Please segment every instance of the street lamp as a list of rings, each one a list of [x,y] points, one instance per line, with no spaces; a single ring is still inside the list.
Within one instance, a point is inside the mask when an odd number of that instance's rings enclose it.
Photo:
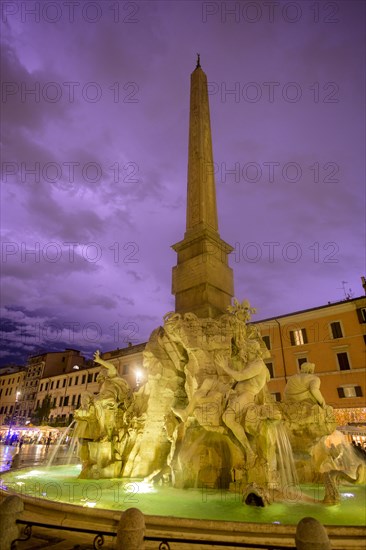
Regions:
[[[143,371],[142,373],[141,369],[136,369],[135,372],[136,388],[137,390],[140,386],[141,382],[143,378]]]

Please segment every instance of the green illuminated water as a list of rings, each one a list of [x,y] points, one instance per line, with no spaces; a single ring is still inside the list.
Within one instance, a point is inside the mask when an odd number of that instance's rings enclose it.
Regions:
[[[41,498],[52,501],[72,504],[86,507],[119,510],[123,510],[132,507],[138,507],[144,514],[187,518],[264,523],[295,524],[305,516],[312,516],[325,525],[364,525],[366,514],[366,487],[362,485],[345,485],[340,488],[341,504],[334,506],[327,506],[317,502],[304,502],[300,499],[305,495],[307,499],[317,501],[324,497],[323,485],[303,485],[285,502],[275,503],[265,508],[242,505],[240,493],[209,489],[195,489],[181,490],[170,487],[155,487],[138,480],[115,479],[101,480],[83,480],[77,479],[81,466],[71,465],[47,468],[27,469],[1,473],[1,485],[3,489],[14,490],[20,494]]]

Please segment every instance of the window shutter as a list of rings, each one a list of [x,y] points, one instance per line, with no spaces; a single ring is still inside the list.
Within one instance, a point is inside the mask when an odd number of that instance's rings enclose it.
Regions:
[[[360,308],[355,311],[357,311],[357,315],[358,317],[359,323],[364,323],[366,322],[365,313],[365,308]]]
[[[270,337],[268,336],[263,336],[262,338],[264,342],[265,343],[268,350],[272,349],[271,348],[270,343]]]
[[[340,370],[350,370],[350,366],[347,353],[345,352],[340,352],[342,353],[337,353],[337,356]]]
[[[332,333],[333,339],[341,338],[343,337],[342,330],[341,326],[339,322],[334,322],[330,324]]]
[[[274,377],[273,370],[273,363],[271,362],[267,363],[266,364],[268,371],[269,369],[270,377],[272,378]]]
[[[337,389],[338,395],[340,398],[344,398],[345,397],[344,390],[343,388],[339,387]]]

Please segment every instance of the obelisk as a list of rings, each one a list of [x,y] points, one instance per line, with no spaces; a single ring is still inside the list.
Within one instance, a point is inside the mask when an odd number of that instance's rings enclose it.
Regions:
[[[215,317],[223,313],[230,304],[234,293],[232,269],[228,265],[228,256],[233,248],[220,238],[218,231],[218,220],[216,202],[216,194],[207,83],[207,78],[200,65],[200,59],[198,54],[197,65],[191,76],[190,111],[188,163],[186,229],[184,239],[171,247],[178,253],[177,265],[173,267],[172,282],[172,292],[175,297],[175,311],[179,313],[193,312],[200,318]]]

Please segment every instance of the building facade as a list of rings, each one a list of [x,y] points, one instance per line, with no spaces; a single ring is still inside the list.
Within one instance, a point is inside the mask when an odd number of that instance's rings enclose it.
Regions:
[[[100,385],[97,379],[101,366],[91,360],[85,361],[79,350],[67,349],[63,352],[52,352],[31,356],[22,372],[10,372],[6,371],[0,375],[0,425],[10,423],[15,426],[25,426],[34,421],[36,410],[40,414],[36,421],[54,425],[68,425],[73,417],[74,410],[82,404],[82,396],[88,394],[97,395]],[[137,390],[144,381],[143,357],[142,356],[146,343],[135,345],[130,344],[125,348],[113,350],[102,354],[102,359],[110,361],[117,369],[119,375],[125,379],[132,389]]]
[[[333,406],[338,412],[339,421],[344,418],[345,423],[360,420],[366,421],[365,397],[366,393],[366,365],[365,361],[366,327],[366,296],[361,297],[259,321],[255,323],[259,328],[272,357],[266,361],[271,374],[269,385],[270,391],[276,400],[281,400],[287,380],[290,376],[299,372],[301,364],[306,361],[315,363],[315,372],[321,380],[321,390],[327,403]]]
[[[28,361],[26,367],[26,372],[20,392],[19,405],[19,414],[18,423],[24,425],[30,422],[36,409],[37,395],[40,390],[41,380],[52,375],[61,374],[71,372],[76,365],[81,366],[85,364],[85,358],[80,355],[80,351],[72,349],[67,349],[63,352],[49,352],[37,355],[31,356]]]
[[[6,369],[0,376],[0,425],[16,423],[18,421],[20,397],[21,395],[21,390],[26,372],[24,368],[19,367],[17,368]]]
[[[58,425],[62,426],[70,424],[73,418],[73,412],[82,404],[82,397],[88,394],[94,395],[98,393],[99,385],[97,378],[100,371],[100,366],[83,367],[83,366],[75,369],[71,372],[53,375],[41,379],[39,389],[37,395],[35,409],[40,409],[47,399],[50,405],[45,409],[45,417],[43,421],[50,425]]]

